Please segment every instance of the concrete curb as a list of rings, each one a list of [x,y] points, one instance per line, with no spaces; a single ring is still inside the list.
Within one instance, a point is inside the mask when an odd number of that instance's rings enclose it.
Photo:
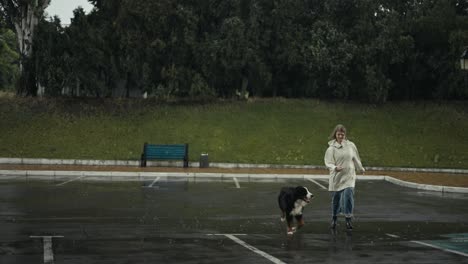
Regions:
[[[140,180],[143,178],[153,178],[157,177],[174,178],[188,178],[194,181],[198,181],[218,179],[222,181],[235,179],[242,182],[274,181],[290,179],[320,179],[324,180],[328,179],[328,175],[289,174],[252,174],[230,173],[199,173],[191,172],[187,173],[173,172],[141,172],[99,171],[77,171],[25,170],[0,170],[1,179],[18,179],[18,177],[24,177],[28,179],[33,178],[39,180],[64,180],[71,177],[80,178],[86,178],[86,180],[107,181],[131,181]],[[397,179],[389,176],[370,175],[368,176],[357,176],[357,180],[384,180],[394,184],[410,188],[446,193],[468,193],[468,188],[431,185],[408,182]]]
[[[0,158],[0,164],[25,165],[75,165],[98,166],[140,166],[140,161],[130,160],[86,160],[64,159],[44,159],[22,158]]]
[[[131,166],[136,167],[140,166],[140,160],[87,160],[65,159],[44,159],[22,158],[12,158],[0,157],[0,164],[27,165],[75,165],[98,166]],[[216,163],[210,163],[210,167],[219,168],[254,168],[277,169],[326,169],[326,166],[312,165],[306,165],[256,164],[232,163]],[[452,169],[430,168],[414,168],[392,167],[365,167],[366,170],[385,171],[410,172],[450,173],[457,174],[468,174],[468,169]],[[147,165],[150,166],[178,167],[182,167],[182,162],[176,161],[148,161]],[[199,167],[199,162],[190,162],[189,167]]]
[[[410,182],[403,181],[389,176],[385,176],[385,180],[394,184],[406,187],[430,191],[434,191],[446,193],[468,193],[468,188],[459,187],[441,186],[435,185],[421,184]]]

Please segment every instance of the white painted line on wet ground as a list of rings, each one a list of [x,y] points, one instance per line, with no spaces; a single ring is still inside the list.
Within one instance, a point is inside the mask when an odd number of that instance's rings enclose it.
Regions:
[[[327,179],[315,179],[319,182],[323,182],[321,183],[328,184],[329,182],[329,180]]]
[[[52,238],[63,238],[63,236],[30,236],[30,238],[42,238],[43,240],[44,259],[44,263],[49,264],[55,263],[54,262],[54,257],[52,243]]]
[[[236,188],[240,188],[239,182],[238,181],[236,177],[233,177],[234,183],[235,181]]]
[[[308,178],[306,179],[314,183],[320,187],[325,190],[327,190],[327,187],[324,186],[315,180],[310,178]]]
[[[280,264],[284,264],[286,263],[254,247],[239,239],[235,236],[231,234],[224,234],[224,236],[225,236],[237,243],[250,250],[264,257],[274,263]]]
[[[148,186],[149,188],[153,187],[154,184],[160,180],[160,177],[158,177]]]
[[[86,177],[86,175],[81,175],[83,176],[80,176],[76,178],[70,180],[59,184],[56,184],[56,186],[61,186],[67,184],[67,183],[75,181],[84,177]]]
[[[445,248],[435,245],[419,241],[409,241],[411,242],[425,246],[430,247],[441,250],[443,251],[452,253],[466,257],[468,257],[468,254],[463,252],[458,251]]]
[[[392,234],[386,233],[387,236],[394,238],[400,238],[400,236]]]

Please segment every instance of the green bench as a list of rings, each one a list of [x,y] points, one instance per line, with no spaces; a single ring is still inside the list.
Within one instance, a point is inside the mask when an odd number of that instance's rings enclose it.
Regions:
[[[146,167],[148,160],[183,160],[183,167],[186,168],[188,167],[188,144],[152,144],[144,143],[143,152],[141,156],[141,167]]]

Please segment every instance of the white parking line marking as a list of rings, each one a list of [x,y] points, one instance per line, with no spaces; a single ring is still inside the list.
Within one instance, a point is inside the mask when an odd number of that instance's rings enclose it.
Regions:
[[[248,244],[231,234],[224,234],[224,236],[225,236],[237,243],[250,250],[264,257],[274,263],[281,264],[286,264],[286,263],[254,247]]]
[[[47,264],[53,264],[54,262],[54,258],[52,244],[52,238],[63,238],[63,236],[30,236],[30,238],[41,238],[43,239],[44,259],[44,263]]]
[[[286,263],[276,258],[269,254],[262,251],[257,248],[250,245],[239,239],[233,235],[228,234],[224,234],[224,236],[230,239],[240,245],[256,253],[274,263],[281,264],[286,264]]]
[[[160,177],[158,177],[148,186],[149,188],[153,187],[154,184],[160,180]]]
[[[314,183],[323,189],[327,190],[327,187],[324,186],[313,179],[309,178],[306,179]]]
[[[386,233],[387,236],[394,238],[401,238],[397,235]]]
[[[233,177],[234,183],[235,181],[236,188],[240,188],[239,182],[238,181],[236,177]]]
[[[441,247],[427,243],[419,241],[409,241],[411,242],[433,248],[438,249],[443,251],[452,253],[460,255],[466,257],[468,257],[468,254],[459,251],[453,250],[452,250]]]
[[[85,177],[87,176],[84,175],[80,176],[76,178],[70,180],[59,184],[56,184],[56,186],[61,186],[67,184],[67,183],[75,181],[84,177]]]

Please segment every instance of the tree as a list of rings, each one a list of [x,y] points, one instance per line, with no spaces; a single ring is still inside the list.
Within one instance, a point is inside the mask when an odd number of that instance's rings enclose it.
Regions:
[[[65,51],[67,44],[60,19],[58,17],[54,17],[50,22],[42,19],[38,26],[35,36],[34,41],[32,60],[35,62],[35,68],[36,78],[40,84],[44,87],[43,95],[50,96],[56,96],[61,94],[63,87],[67,85],[72,74],[66,74],[69,72],[68,65],[68,57]]]
[[[15,38],[16,38],[14,33],[12,30],[3,28],[0,27],[0,89],[13,90],[14,85],[18,75],[18,67],[17,63],[19,56],[16,51]]]
[[[68,58],[66,65],[69,71],[69,80],[64,88],[68,90],[67,94],[76,96],[93,95],[96,97],[109,97],[111,94],[111,88],[113,85],[111,81],[114,69],[109,53],[113,52],[112,46],[112,42],[108,40],[108,35],[115,32],[108,29],[111,22],[107,22],[96,14],[92,12],[90,15],[86,15],[82,8],[78,8],[74,10],[74,17],[72,18],[70,26],[65,29],[67,44],[64,55]]]
[[[20,58],[19,70],[20,68],[21,81],[17,89],[17,94],[36,94],[36,87],[39,86],[36,82],[34,74],[34,68],[29,66],[33,64],[25,61],[31,58],[35,29],[43,15],[45,9],[49,4],[51,0],[0,0],[0,10],[3,16],[6,20],[10,28],[14,29],[16,33]]]

